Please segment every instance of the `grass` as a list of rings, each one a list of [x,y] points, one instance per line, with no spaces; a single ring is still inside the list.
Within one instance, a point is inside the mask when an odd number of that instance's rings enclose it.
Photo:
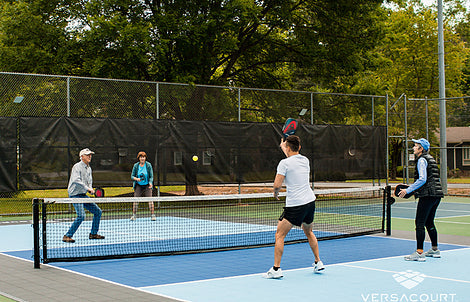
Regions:
[[[6,297],[2,295],[0,295],[0,302],[10,302],[14,301],[12,302],[17,301]]]
[[[445,196],[441,201],[441,202],[452,203],[459,203],[470,204],[470,198],[466,197],[454,196]]]
[[[20,199],[24,199],[31,200],[34,198],[53,198],[68,197],[67,189],[51,189],[47,190],[35,190],[23,191],[15,198]],[[116,196],[133,192],[133,187],[105,187],[105,196],[108,197]],[[164,192],[185,191],[185,186],[160,186],[160,192]]]
[[[448,177],[447,182],[450,183],[467,184],[469,184],[470,182],[470,178],[449,178]]]
[[[9,221],[18,221],[25,220],[25,217],[31,218],[32,206],[32,202],[33,198],[55,198],[68,197],[67,189],[50,189],[48,190],[33,190],[20,192],[17,196],[9,198],[4,198],[0,199],[0,222]],[[133,192],[133,187],[110,187],[105,189],[105,197],[111,197]],[[186,186],[160,186],[160,191],[164,193],[167,192],[184,191]]]
[[[462,236],[469,236],[470,220],[470,216],[464,216],[456,218],[442,218],[434,220],[439,234],[455,235]],[[392,218],[392,234],[394,230],[411,231],[415,229],[414,220],[412,219]]]

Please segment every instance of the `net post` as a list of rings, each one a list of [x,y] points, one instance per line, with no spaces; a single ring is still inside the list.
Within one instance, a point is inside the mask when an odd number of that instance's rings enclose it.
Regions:
[[[386,234],[387,236],[391,236],[391,207],[392,203],[391,192],[391,186],[389,185],[387,186],[386,187],[386,220],[387,224],[386,229]]]
[[[32,202],[33,220],[33,235],[34,257],[34,268],[36,269],[40,269],[40,257],[39,236],[39,199],[37,198],[33,198]]]
[[[46,228],[47,224],[47,204],[43,202],[42,205],[42,230],[43,258],[44,263],[47,263],[47,238],[46,236],[47,232]]]

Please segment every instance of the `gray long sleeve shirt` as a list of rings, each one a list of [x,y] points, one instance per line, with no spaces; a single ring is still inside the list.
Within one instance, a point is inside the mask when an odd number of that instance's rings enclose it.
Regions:
[[[90,166],[85,164],[82,160],[73,166],[68,186],[68,192],[69,196],[73,196],[81,194],[86,194],[88,190],[92,189],[92,185],[93,181],[92,176],[92,170]]]

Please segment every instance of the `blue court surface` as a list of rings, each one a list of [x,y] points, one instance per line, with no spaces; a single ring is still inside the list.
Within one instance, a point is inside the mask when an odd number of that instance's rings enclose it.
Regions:
[[[286,245],[282,262],[284,278],[277,280],[262,279],[262,274],[272,266],[274,247],[268,247],[207,253],[80,262],[67,262],[51,263],[52,266],[152,293],[163,295],[183,301],[371,301],[470,301],[470,275],[468,269],[470,262],[470,248],[456,245],[441,244],[442,259],[427,258],[426,262],[405,262],[403,256],[415,250],[415,241],[391,238],[383,236],[365,236],[351,238],[323,241],[319,242],[322,259],[327,269],[321,274],[314,274],[311,265],[313,257],[307,243]],[[0,238],[10,238],[10,234],[14,234],[11,239],[0,242],[0,252],[29,260],[32,256],[32,231],[30,225],[0,226]],[[426,242],[425,249],[430,247]]]

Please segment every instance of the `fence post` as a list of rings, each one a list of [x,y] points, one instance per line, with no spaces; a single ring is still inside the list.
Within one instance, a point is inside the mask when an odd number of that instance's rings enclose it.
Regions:
[[[375,112],[374,108],[375,106],[374,97],[372,97],[371,100],[372,111],[371,114],[372,123],[371,123],[373,127],[375,124]]]
[[[395,200],[392,196],[391,198],[391,186],[387,184],[386,189],[386,224],[386,234],[387,236],[391,236],[391,207]]]
[[[310,123],[312,126],[314,122],[313,120],[314,116],[313,118],[313,111],[314,101],[313,92],[311,92],[310,95],[310,113],[311,111],[310,116]]]
[[[156,86],[156,119],[159,119],[159,84],[157,81]]]
[[[242,121],[241,120],[241,95],[240,88],[238,88],[238,122]]]
[[[34,257],[34,268],[39,270],[40,266],[40,262],[39,231],[39,199],[35,197],[32,201],[33,219],[33,235]]]
[[[389,101],[388,92],[386,95],[386,140],[386,185],[390,184],[389,183],[389,179],[390,173],[389,168],[390,170],[389,163],[389,138],[390,140],[389,133]]]
[[[70,112],[71,108],[70,101],[70,77],[67,77],[67,117],[70,117]]]

